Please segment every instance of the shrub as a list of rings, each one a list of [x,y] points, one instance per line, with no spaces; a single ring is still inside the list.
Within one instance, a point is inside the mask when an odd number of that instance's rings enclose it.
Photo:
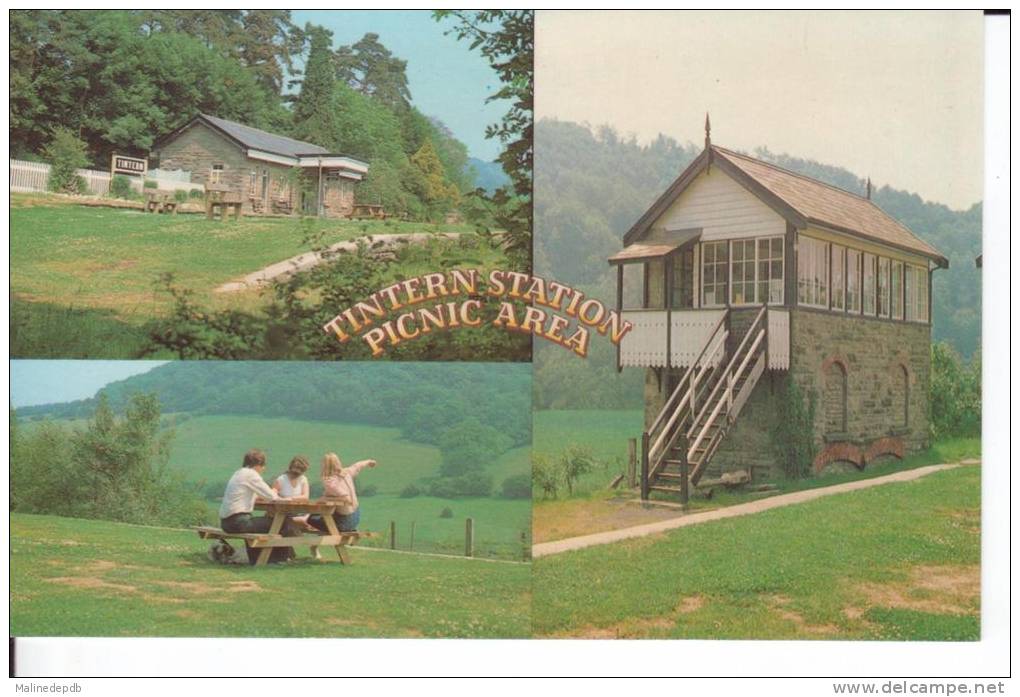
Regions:
[[[456,477],[443,477],[432,481],[429,486],[429,495],[438,498],[487,497],[491,495],[493,485],[491,476],[483,472],[470,472]]]
[[[143,181],[143,188],[148,189],[158,189],[158,183],[154,180],[147,180],[149,179]]]
[[[76,137],[72,131],[63,127],[59,127],[54,130],[52,139],[43,151],[44,157],[50,162],[51,167],[47,186],[51,191],[76,194],[85,193],[87,189],[85,181],[76,171],[88,164],[87,147],[85,142]]]
[[[359,495],[362,497],[369,497],[374,496],[378,494],[378,486],[374,484],[370,484],[365,486],[359,490]]]
[[[103,394],[87,424],[71,429],[48,420],[27,433],[15,431],[17,442],[12,446],[11,483],[13,509],[20,512],[50,514],[145,524],[182,525],[201,523],[206,516],[206,506],[200,499],[199,485],[187,485],[170,473],[167,467],[172,431],[161,430],[159,404],[154,395],[133,395],[121,417],[115,416]]]
[[[133,192],[129,178],[125,175],[113,175],[110,186],[110,196],[119,199],[129,199],[133,198]]]
[[[580,477],[592,471],[596,462],[589,448],[578,446],[570,446],[560,458],[558,464],[562,474],[562,479],[567,487],[569,496],[573,494],[575,486]]]
[[[509,477],[504,480],[502,484],[502,497],[510,499],[523,499],[531,497],[531,477],[526,474],[521,474]]]
[[[966,366],[957,352],[948,343],[940,342],[931,347],[931,375],[929,397],[929,418],[932,438],[979,436],[981,429],[981,371],[979,354],[975,354],[970,366]]]
[[[404,488],[399,495],[400,498],[414,498],[423,495],[423,490],[417,485],[412,483],[404,487]]]
[[[779,401],[773,425],[770,432],[771,446],[787,477],[793,479],[809,476],[815,454],[814,433],[814,424],[816,405],[816,396],[812,393],[806,403],[803,394],[794,380],[787,379],[786,388]]]
[[[197,199],[204,198],[204,191],[201,189],[191,189],[187,195],[189,199]]]
[[[184,190],[179,189],[174,191],[174,200],[179,203],[185,203],[188,199],[188,192]]]
[[[448,507],[444,507],[440,513],[439,517],[443,519],[448,519],[453,518],[453,513],[452,509]]]
[[[541,454],[533,454],[531,459],[532,465],[532,484],[535,491],[540,492],[543,498],[554,499],[558,497],[560,481],[559,471],[551,460]]]

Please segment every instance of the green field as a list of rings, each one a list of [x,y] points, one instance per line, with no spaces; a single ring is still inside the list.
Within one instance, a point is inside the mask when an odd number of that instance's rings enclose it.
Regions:
[[[24,636],[453,637],[527,637],[530,631],[530,565],[353,549],[351,566],[303,558],[291,563],[258,568],[215,566],[204,556],[207,544],[192,533],[88,520],[17,514],[11,516],[10,635]]]
[[[541,410],[533,413],[533,448],[535,453],[554,458],[572,444],[587,447],[602,466],[580,479],[575,493],[582,496],[607,487],[613,477],[624,470],[628,454],[628,439],[637,438],[639,447],[643,424],[642,410]]]
[[[266,451],[269,464],[264,478],[270,482],[285,470],[290,458],[298,453],[307,456],[312,464],[308,474],[313,496],[322,494],[317,471],[323,453],[335,450],[347,465],[361,459],[376,459],[380,466],[363,472],[358,479],[359,491],[375,485],[379,494],[361,497],[362,529],[388,534],[391,520],[397,524],[397,548],[409,549],[411,523],[415,523],[414,550],[463,554],[465,517],[474,518],[476,556],[522,559],[522,532],[530,542],[530,501],[521,499],[477,498],[451,500],[428,497],[402,498],[398,496],[407,484],[438,474],[441,453],[435,447],[402,439],[398,429],[357,425],[242,416],[213,415],[190,418],[176,425],[169,466],[191,482],[205,482],[205,489],[217,497],[249,448],[257,447]],[[507,477],[529,471],[528,448],[518,448],[505,453],[488,466],[497,490]],[[209,523],[215,523],[218,502],[209,500]],[[374,546],[389,545],[388,539],[381,538],[365,541]],[[451,519],[438,517],[445,507],[453,511]]]
[[[373,234],[421,232],[471,232],[470,226],[402,222],[253,217],[224,222],[190,214],[171,216],[147,214],[133,209],[70,205],[67,200],[47,195],[13,193],[10,200],[10,274],[12,355],[24,357],[136,357],[146,345],[145,324],[166,313],[172,302],[167,294],[157,292],[156,283],[163,273],[173,272],[177,286],[193,290],[200,305],[213,309],[253,309],[264,301],[257,291],[214,295],[214,287],[306,251],[311,247],[305,240],[314,234],[322,245]]]
[[[980,467],[964,466],[909,482],[888,484],[733,519],[710,522],[657,535],[540,558],[534,564],[534,627],[537,635],[612,638],[978,640],[979,634],[980,580]]]

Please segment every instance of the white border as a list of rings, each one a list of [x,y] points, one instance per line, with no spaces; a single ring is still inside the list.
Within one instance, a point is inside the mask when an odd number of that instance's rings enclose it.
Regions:
[[[538,675],[899,676],[1002,676],[1010,673],[1009,634],[1011,623],[1009,552],[1012,546],[1009,506],[1012,489],[1009,452],[1010,407],[1009,336],[1003,319],[1014,295],[1008,270],[1020,267],[1020,255],[1013,256],[1009,244],[1010,160],[1005,148],[1009,142],[1010,28],[1008,16],[986,16],[985,110],[984,281],[983,353],[984,376],[982,640],[967,643],[616,641],[299,640],[119,639],[19,639],[19,665],[24,672],[81,675],[193,675],[218,676],[255,673],[292,663],[303,668],[297,672],[322,675]],[[732,692],[768,695],[832,694],[831,680],[740,681],[729,685]],[[209,687],[225,694],[252,695],[315,691],[317,685],[303,682],[288,684],[263,679],[222,681]],[[85,689],[79,694],[136,695],[140,686],[133,681],[79,680]],[[695,693],[725,689],[718,682],[688,679],[672,688]],[[471,681],[442,686],[439,695],[477,694],[480,686]],[[148,682],[144,689],[161,693],[190,688],[190,683]],[[346,691],[386,688],[347,680],[328,686]],[[483,688],[498,693],[531,689],[525,684],[501,683]],[[626,689],[622,684],[598,682],[585,686],[596,692]],[[424,687],[418,682],[395,684],[395,689],[420,691]],[[4,304],[5,328],[9,326],[8,307]],[[643,684],[629,687],[650,690],[654,686]],[[7,457],[6,440],[0,450]]]

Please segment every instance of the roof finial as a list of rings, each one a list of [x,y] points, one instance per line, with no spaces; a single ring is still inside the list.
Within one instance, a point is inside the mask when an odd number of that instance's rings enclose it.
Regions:
[[[866,188],[866,197],[869,201],[871,198],[872,188],[872,184],[869,176],[867,179]]]
[[[706,110],[705,129],[705,147],[706,149],[710,148],[711,144],[711,140],[710,136],[711,128],[709,114]]]

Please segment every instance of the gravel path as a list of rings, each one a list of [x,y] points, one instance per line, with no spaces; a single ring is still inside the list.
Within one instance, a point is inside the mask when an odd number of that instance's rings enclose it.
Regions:
[[[609,543],[646,536],[701,523],[751,514],[780,507],[809,501],[831,495],[864,489],[889,483],[912,481],[938,471],[958,467],[954,464],[942,464],[922,467],[873,478],[779,495],[742,504],[681,516],[658,522],[533,545],[532,557],[537,558]]]

